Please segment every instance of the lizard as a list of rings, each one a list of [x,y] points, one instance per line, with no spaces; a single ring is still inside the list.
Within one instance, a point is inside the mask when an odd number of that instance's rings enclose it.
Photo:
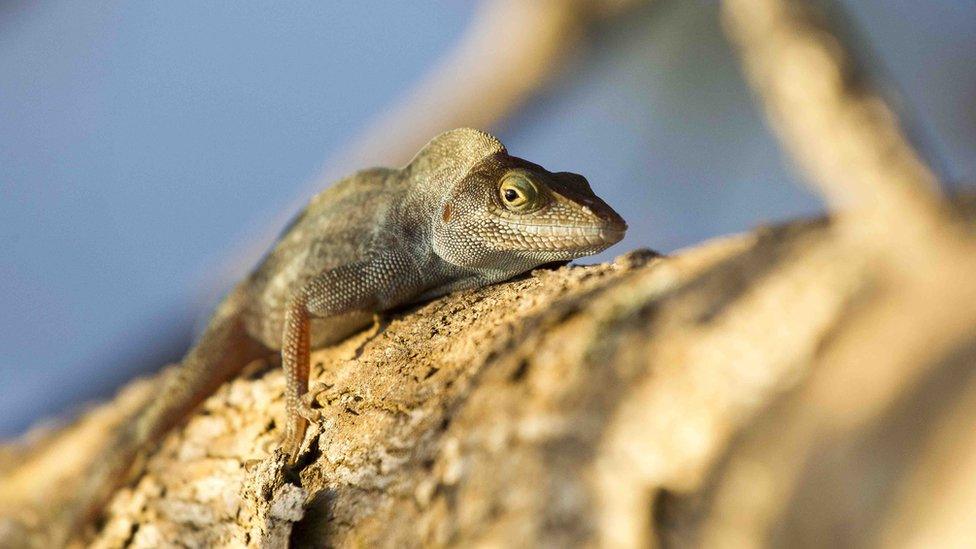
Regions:
[[[282,446],[291,467],[297,463],[309,421],[319,420],[319,412],[310,405],[316,391],[309,391],[309,349],[334,343],[369,325],[376,313],[427,300],[455,291],[498,283],[545,264],[566,261],[600,252],[623,238],[627,227],[620,215],[594,194],[585,177],[570,172],[554,172],[510,154],[496,137],[478,130],[462,127],[442,133],[428,142],[404,168],[370,168],[344,178],[314,197],[292,221],[256,268],[229,292],[188,354],[164,379],[156,397],[122,425],[80,491],[71,530],[96,512],[134,461],[214,391],[252,361],[279,352],[286,380],[287,421]]]

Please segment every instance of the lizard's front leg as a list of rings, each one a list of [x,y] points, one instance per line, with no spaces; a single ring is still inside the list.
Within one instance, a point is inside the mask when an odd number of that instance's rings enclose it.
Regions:
[[[296,460],[305,434],[307,420],[302,413],[302,397],[308,388],[310,366],[309,362],[310,348],[310,318],[308,310],[308,296],[306,291],[299,291],[290,301],[286,312],[281,349],[282,363],[286,377],[286,388],[287,428],[283,446],[285,451],[290,457],[290,464]]]
[[[313,414],[309,403],[306,398],[309,386],[310,362],[311,316],[326,317],[360,309],[369,309],[372,303],[369,288],[356,283],[362,278],[364,266],[351,265],[346,267],[325,272],[294,293],[287,306],[281,344],[282,366],[286,376],[286,395],[287,423],[283,449],[289,456],[289,463],[293,465],[297,459],[309,421],[318,421],[317,414]]]
[[[310,321],[312,317],[328,317],[356,311],[373,312],[399,303],[418,293],[416,270],[405,256],[389,252],[369,260],[348,265],[324,272],[314,278],[292,296],[287,307],[281,345],[282,363],[286,376],[287,387],[286,402],[288,415],[286,432],[283,447],[292,465],[296,462],[309,420],[318,419],[310,411],[309,403],[302,401],[308,390],[310,366]]]

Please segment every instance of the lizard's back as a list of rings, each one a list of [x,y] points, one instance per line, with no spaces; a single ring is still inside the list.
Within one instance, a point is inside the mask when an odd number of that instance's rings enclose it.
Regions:
[[[378,168],[359,172],[336,183],[313,198],[306,207],[286,228],[272,249],[245,282],[248,299],[246,321],[247,331],[271,349],[279,349],[285,308],[294,289],[303,287],[307,281],[321,272],[364,260],[370,252],[383,245],[383,238],[390,236],[386,231],[387,214],[404,191],[397,170]],[[338,318],[314,320],[312,342],[318,345],[340,340],[369,323],[370,315],[354,314]]]

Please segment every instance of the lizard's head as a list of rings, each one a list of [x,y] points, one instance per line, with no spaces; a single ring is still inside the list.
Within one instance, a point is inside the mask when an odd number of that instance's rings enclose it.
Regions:
[[[495,138],[475,130],[454,130],[436,138],[428,147],[447,137],[454,143],[448,149],[465,151],[463,162],[449,155],[444,160],[452,166],[450,176],[442,178],[437,206],[433,213],[433,249],[440,257],[453,264],[474,269],[492,269],[515,274],[548,262],[563,261],[597,253],[621,240],[627,227],[623,219],[592,191],[586,179],[579,175],[565,172],[553,173],[538,165],[510,155]]]

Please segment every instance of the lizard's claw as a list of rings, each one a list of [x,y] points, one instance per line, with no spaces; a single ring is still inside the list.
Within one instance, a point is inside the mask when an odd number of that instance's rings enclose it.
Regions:
[[[320,382],[313,382],[310,386],[308,391],[300,398],[298,407],[296,412],[311,423],[317,423],[321,420],[322,414],[320,408],[312,407],[317,404],[317,397],[322,393],[329,389],[329,386]]]
[[[311,423],[318,423],[321,419],[321,412],[318,410],[303,404],[298,407],[297,412],[300,416],[307,420]]]

